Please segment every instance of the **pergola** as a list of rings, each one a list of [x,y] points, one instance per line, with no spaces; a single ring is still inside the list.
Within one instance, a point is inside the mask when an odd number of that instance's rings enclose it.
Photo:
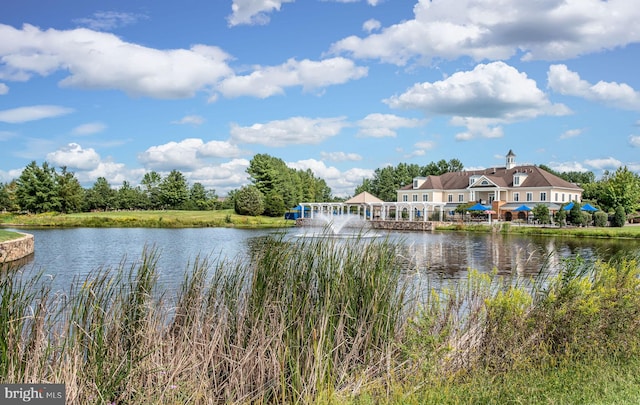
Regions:
[[[353,213],[364,216],[365,219],[372,220],[394,220],[398,221],[407,219],[411,221],[417,220],[428,221],[428,218],[435,213],[439,213],[439,220],[443,220],[443,214],[446,203],[442,202],[385,202],[368,193],[364,192],[344,202],[332,202],[300,203],[301,209],[301,218],[305,218],[308,213],[308,218],[313,219],[317,214],[330,215],[340,215]]]

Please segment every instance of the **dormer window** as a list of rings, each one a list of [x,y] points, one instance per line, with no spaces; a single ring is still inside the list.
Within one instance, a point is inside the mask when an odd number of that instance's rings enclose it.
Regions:
[[[520,172],[518,172],[513,175],[513,185],[514,187],[518,187],[526,180],[527,176],[527,174]]]
[[[426,178],[424,177],[417,177],[413,179],[413,189],[417,189],[421,187],[424,183],[426,180]]]

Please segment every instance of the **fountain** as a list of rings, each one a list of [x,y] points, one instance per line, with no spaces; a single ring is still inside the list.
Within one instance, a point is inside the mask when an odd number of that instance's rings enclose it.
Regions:
[[[372,231],[369,222],[364,219],[359,215],[351,214],[337,214],[333,215],[325,213],[317,213],[312,220],[312,227],[316,229],[321,228],[320,231],[315,231],[311,233],[306,233],[296,236],[311,237],[323,237],[346,238],[352,237],[367,238],[377,237],[381,235]]]

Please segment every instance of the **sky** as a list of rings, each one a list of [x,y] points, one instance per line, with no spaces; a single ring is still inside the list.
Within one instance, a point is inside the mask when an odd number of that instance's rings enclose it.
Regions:
[[[544,164],[558,171],[592,171],[598,177],[623,165],[640,174],[640,8],[635,0],[323,0],[113,0],[105,3],[82,0],[20,0],[0,4],[0,182],[11,182],[32,161],[70,169],[86,188],[103,176],[116,188],[126,181],[137,186],[145,173],[153,170],[165,175],[172,170],[180,170],[191,184],[199,182],[221,196],[250,182],[246,170],[256,153],[281,158],[290,168],[308,170],[326,181],[335,196],[347,197],[379,168],[400,163],[425,165],[433,161],[459,159],[467,170],[504,166],[506,152],[513,150],[518,164]]]

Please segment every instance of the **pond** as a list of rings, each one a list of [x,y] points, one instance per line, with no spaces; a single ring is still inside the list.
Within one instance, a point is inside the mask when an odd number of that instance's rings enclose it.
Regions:
[[[295,228],[286,230],[252,230],[225,228],[154,229],[146,228],[74,228],[69,229],[33,229],[24,231],[33,234],[35,238],[35,253],[25,261],[22,270],[28,273],[42,270],[45,274],[54,276],[55,282],[60,288],[67,288],[74,276],[81,276],[100,268],[115,268],[123,262],[129,265],[140,259],[145,247],[158,249],[159,284],[168,286],[179,284],[185,272],[198,257],[214,262],[219,258],[246,258],[253,245],[263,237],[286,231],[290,240],[294,240],[301,230]],[[535,237],[515,235],[445,232],[392,232],[375,239],[387,237],[400,244],[399,254],[403,257],[406,270],[424,275],[453,280],[466,277],[470,269],[486,272],[497,270],[499,274],[513,274],[527,277],[536,275],[542,269],[552,272],[563,258],[579,255],[587,259],[600,258],[605,261],[618,254],[640,254],[640,242],[635,240],[556,237]]]

